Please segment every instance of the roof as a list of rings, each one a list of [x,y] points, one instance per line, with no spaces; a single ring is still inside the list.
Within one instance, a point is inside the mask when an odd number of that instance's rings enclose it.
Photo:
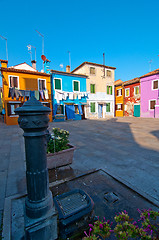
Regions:
[[[114,84],[116,86],[122,85],[123,83],[124,82],[120,79],[119,79],[115,81]]]
[[[0,59],[0,62],[7,63],[9,62],[6,60],[5,60]]]
[[[23,73],[36,75],[45,76],[49,76],[50,74],[40,72],[36,71],[32,71],[20,69],[16,69],[11,67],[9,68],[5,68],[1,67],[0,70],[6,72],[10,72]]]
[[[37,70],[33,68],[33,67],[29,65],[25,62],[14,66],[8,67],[11,68],[23,70],[36,71],[37,71]]]
[[[159,69],[157,69],[155,70],[150,72],[146,74],[141,76],[140,78],[141,78],[153,75],[158,74],[159,74]]]
[[[92,65],[95,66],[102,67],[115,70],[117,68],[113,67],[112,67],[100,64],[89,62],[83,62],[82,64],[75,68],[72,72],[72,73],[80,68],[86,64]]]
[[[140,78],[135,78],[124,82],[123,85],[125,85],[123,86],[128,85],[140,82]]]
[[[70,72],[59,71],[55,70],[50,70],[51,74],[52,73],[60,74],[73,76],[78,77],[83,77],[87,78],[89,76],[82,74],[78,74]]]

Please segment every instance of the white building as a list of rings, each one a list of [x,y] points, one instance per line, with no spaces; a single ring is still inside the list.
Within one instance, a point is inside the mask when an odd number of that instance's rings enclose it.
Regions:
[[[109,116],[114,116],[114,83],[115,67],[111,67],[99,64],[88,62],[83,62],[83,63],[73,70],[72,73],[83,74],[88,76],[87,81],[87,89],[88,95],[86,111],[86,118],[105,118]]]

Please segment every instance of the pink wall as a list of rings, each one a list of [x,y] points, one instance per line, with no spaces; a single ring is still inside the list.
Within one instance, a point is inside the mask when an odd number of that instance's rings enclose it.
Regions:
[[[149,107],[149,100],[156,100],[156,105],[159,105],[158,93],[158,89],[153,90],[152,88],[152,84],[153,80],[155,80],[159,79],[159,75],[152,75],[147,77],[141,78],[141,117],[152,118],[154,118],[154,110],[150,110]],[[159,110],[157,106],[156,108],[155,117],[158,118],[159,118]]]

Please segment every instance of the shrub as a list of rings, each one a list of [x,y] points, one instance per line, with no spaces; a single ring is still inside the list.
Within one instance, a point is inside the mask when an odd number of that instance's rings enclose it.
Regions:
[[[98,221],[94,222],[94,224],[89,224],[89,230],[88,235],[85,230],[85,233],[86,237],[83,238],[83,240],[95,240],[99,239],[103,240],[109,238],[112,233],[115,238],[112,239],[126,239],[124,240],[131,239],[139,239],[148,240],[152,239],[155,240],[159,239],[159,225],[157,222],[157,217],[159,216],[159,212],[153,211],[152,209],[144,210],[140,211],[138,208],[138,212],[140,213],[140,218],[138,221],[140,225],[140,228],[137,223],[137,222],[130,218],[128,214],[125,210],[114,217],[115,222],[115,226],[116,227],[112,228],[113,223],[110,223],[110,220],[106,221],[105,217],[101,222],[98,217]]]
[[[66,145],[69,143],[68,136],[69,138],[69,132],[65,130],[58,128],[53,128],[52,133],[48,142],[47,147],[47,153],[52,153],[61,151],[65,149],[67,149],[70,147]]]

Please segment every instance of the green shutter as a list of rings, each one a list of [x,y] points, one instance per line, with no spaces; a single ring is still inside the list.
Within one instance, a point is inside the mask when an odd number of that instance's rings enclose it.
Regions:
[[[74,82],[74,91],[79,91],[79,82],[75,81]]]
[[[95,84],[90,84],[90,91],[91,93],[95,93]]]
[[[61,80],[59,79],[55,79],[55,89],[61,90]]]
[[[112,96],[112,86],[110,86],[110,93]]]
[[[109,94],[109,86],[107,86],[107,94]]]
[[[95,103],[91,103],[91,112],[94,113],[95,111]]]
[[[110,112],[110,103],[106,103],[106,112]]]

